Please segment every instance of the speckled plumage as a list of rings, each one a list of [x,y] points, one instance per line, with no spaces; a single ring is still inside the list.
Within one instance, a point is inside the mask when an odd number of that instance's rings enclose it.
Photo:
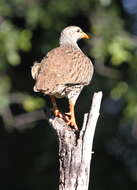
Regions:
[[[33,90],[37,92],[40,91],[46,94],[53,95],[58,97],[67,96],[72,86],[72,90],[76,89],[75,88],[75,84],[77,88],[77,86],[81,86],[88,85],[91,79],[93,71],[93,67],[89,58],[84,55],[81,51],[75,48],[71,47],[59,47],[50,51],[44,59],[39,64],[39,70],[36,77],[36,83]],[[38,63],[34,66],[38,67]]]
[[[88,57],[84,54],[78,46],[76,42],[81,37],[76,36],[75,38],[76,29],[80,27],[73,26],[65,28],[61,34],[60,41],[60,46],[48,52],[48,54],[42,59],[41,63],[34,63],[34,64],[32,68],[32,76],[36,81],[34,88],[35,93],[36,92],[42,92],[42,93],[54,96],[58,98],[67,97],[74,105],[83,87],[84,86],[89,84],[91,80],[93,73],[93,67],[92,63]],[[83,32],[80,28],[82,34],[84,33]],[[72,30],[73,31],[69,33],[69,29],[70,31]],[[72,35],[74,39],[72,39],[71,35]]]

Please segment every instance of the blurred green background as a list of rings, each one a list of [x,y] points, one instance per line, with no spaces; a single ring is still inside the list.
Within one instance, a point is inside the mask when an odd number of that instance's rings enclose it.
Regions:
[[[102,90],[104,95],[101,110],[100,118],[97,125],[94,143],[94,153],[92,161],[90,183],[90,189],[95,190],[132,189],[137,187],[137,0],[55,0],[0,0],[0,189],[5,190],[31,190],[58,189],[58,142],[55,132],[42,117],[41,111],[46,105],[51,106],[49,98],[33,92],[33,88],[34,82],[31,76],[30,71],[34,61],[40,61],[46,54],[49,50],[57,46],[60,32],[63,28],[69,25],[79,25],[86,33],[91,33],[92,39],[79,41],[79,45],[84,52],[90,57],[95,67],[95,71],[93,79],[90,85],[83,90],[77,102],[76,109],[77,121],[81,126],[84,113],[88,112],[91,102],[93,92]]]

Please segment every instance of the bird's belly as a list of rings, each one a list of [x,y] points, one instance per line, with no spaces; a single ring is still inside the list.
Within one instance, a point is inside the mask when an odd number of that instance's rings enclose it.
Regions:
[[[75,85],[69,84],[71,85],[60,85],[57,87],[55,93],[54,91],[54,96],[57,98],[61,98],[71,96],[75,96],[75,94],[79,93],[83,87],[84,86],[79,85]]]

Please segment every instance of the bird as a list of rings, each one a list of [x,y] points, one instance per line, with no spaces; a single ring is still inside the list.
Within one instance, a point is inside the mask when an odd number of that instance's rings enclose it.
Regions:
[[[68,26],[62,30],[60,35],[59,42],[59,46],[49,51],[46,55],[41,61],[41,63],[35,62],[31,69],[31,73],[32,77],[35,81],[34,92],[40,92],[50,96],[53,106],[53,110],[55,117],[63,118],[68,125],[69,126],[75,129],[79,129],[78,128],[75,117],[75,113],[74,108],[78,97],[82,90],[84,86],[89,85],[93,75],[94,67],[90,59],[83,52],[78,45],[78,40],[83,39],[88,39],[91,37],[84,32],[79,26]],[[64,114],[61,113],[58,107],[56,102],[56,98],[64,98],[65,96],[68,100],[69,104],[69,112]]]

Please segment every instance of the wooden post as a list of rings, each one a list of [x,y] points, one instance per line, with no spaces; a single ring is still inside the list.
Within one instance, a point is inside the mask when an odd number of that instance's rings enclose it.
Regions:
[[[96,125],[98,119],[102,96],[102,92],[97,92],[99,93],[94,93],[91,108],[89,113],[84,115],[84,122],[81,130],[80,131],[76,131],[73,129],[67,126],[65,122],[62,119],[53,117],[50,113],[46,111],[46,117],[50,123],[56,131],[58,135],[59,143],[59,153],[60,171],[59,186],[59,190],[88,190],[89,183],[90,169],[90,163],[92,156],[92,151],[93,141]]]

